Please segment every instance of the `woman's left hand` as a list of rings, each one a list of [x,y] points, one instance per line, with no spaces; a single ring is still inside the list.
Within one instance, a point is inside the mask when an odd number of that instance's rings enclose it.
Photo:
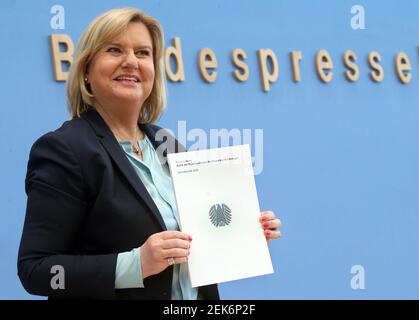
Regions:
[[[274,240],[280,238],[282,235],[280,231],[278,229],[280,228],[282,224],[280,220],[275,216],[274,212],[270,211],[262,211],[259,219],[262,226],[263,227],[265,236],[267,240]]]

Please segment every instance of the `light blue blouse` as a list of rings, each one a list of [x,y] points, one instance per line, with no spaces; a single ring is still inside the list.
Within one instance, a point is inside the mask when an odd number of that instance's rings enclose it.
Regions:
[[[160,212],[168,230],[175,230],[179,231],[179,221],[172,183],[169,171],[167,164],[162,165],[151,142],[146,136],[143,140],[139,140],[139,144],[143,154],[143,161],[139,160],[132,152],[131,143],[128,141],[119,141],[120,144],[139,177],[145,186]],[[139,247],[130,251],[118,254],[116,270],[115,289],[130,288],[139,288],[144,287],[141,266],[141,257]],[[197,288],[192,288],[191,285],[187,263],[174,265],[172,288],[172,294],[171,298],[174,300],[196,300],[198,293]]]

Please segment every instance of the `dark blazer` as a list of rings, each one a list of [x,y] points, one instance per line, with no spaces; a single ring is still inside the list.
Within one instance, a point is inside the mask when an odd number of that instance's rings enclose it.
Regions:
[[[92,110],[84,113],[80,118],[65,122],[58,130],[46,134],[36,141],[31,150],[28,165],[25,187],[28,196],[25,220],[18,258],[18,274],[25,289],[32,294],[60,298],[139,299],[170,299],[173,267],[169,267],[159,274],[144,279],[145,288],[115,290],[115,272],[118,253],[131,250],[142,245],[151,234],[167,230],[158,209],[109,128],[97,112]],[[160,128],[155,125],[140,125],[142,129],[156,149],[167,148],[163,155],[184,150],[175,138],[167,134],[163,141],[156,140],[156,133]],[[51,280],[55,274],[50,272],[54,265],[63,266],[65,273],[65,289],[52,289]],[[219,299],[217,285],[199,287],[199,293],[205,299]]]

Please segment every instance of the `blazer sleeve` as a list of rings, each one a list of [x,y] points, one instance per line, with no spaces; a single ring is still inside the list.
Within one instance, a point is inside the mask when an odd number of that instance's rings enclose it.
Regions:
[[[72,150],[66,145],[58,132],[52,132],[43,136],[33,145],[30,154],[25,185],[25,189],[28,196],[25,221],[18,256],[18,275],[25,289],[31,294],[54,297],[77,297],[110,298],[114,297],[117,254],[89,255],[73,254],[78,232],[82,226],[83,220],[88,213],[88,205],[83,177],[80,166]],[[57,270],[55,266],[60,266],[64,272],[64,288],[53,289],[52,282]]]

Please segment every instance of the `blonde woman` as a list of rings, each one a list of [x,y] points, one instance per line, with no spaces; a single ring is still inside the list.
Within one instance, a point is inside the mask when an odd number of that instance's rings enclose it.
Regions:
[[[157,20],[134,8],[122,8],[109,11],[96,18],[85,31],[80,40],[67,85],[68,104],[72,119],[53,132],[48,133],[36,141],[31,150],[25,186],[28,197],[26,216],[18,258],[18,271],[22,284],[29,293],[56,298],[149,299],[219,299],[217,284],[192,289],[186,262],[194,239],[179,230],[178,217],[168,167],[163,160],[167,153],[183,150],[182,146],[167,133],[165,142],[156,140],[156,134],[161,128],[153,124],[161,116],[165,103],[165,86],[162,66],[163,44],[163,32]],[[260,218],[268,239],[278,239],[280,222],[272,212],[264,212]],[[64,283],[58,286],[53,285],[54,270],[64,271]],[[167,150],[161,155],[157,154],[156,149]]]

